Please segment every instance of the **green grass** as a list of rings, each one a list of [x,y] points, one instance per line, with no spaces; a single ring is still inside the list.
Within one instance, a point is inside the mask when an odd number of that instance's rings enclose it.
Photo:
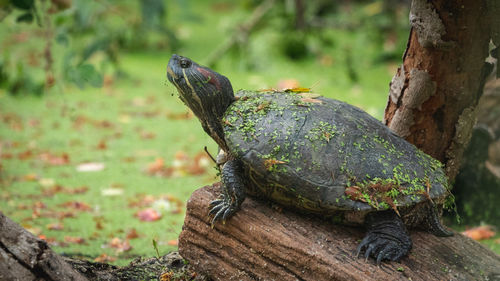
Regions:
[[[177,239],[184,219],[185,205],[179,213],[166,211],[160,220],[153,222],[142,222],[133,215],[144,208],[130,205],[143,195],[151,195],[156,200],[168,195],[174,205],[176,201],[186,202],[193,190],[218,180],[211,164],[202,175],[194,176],[185,173],[175,177],[152,176],[146,172],[149,165],[159,158],[164,159],[166,166],[173,166],[176,154],[182,151],[191,157],[203,152],[204,145],[213,155],[218,152],[215,143],[205,134],[196,118],[175,120],[167,116],[188,112],[178,98],[175,88],[166,82],[165,69],[171,52],[150,52],[122,53],[120,57],[121,65],[130,78],[116,80],[101,89],[88,88],[84,90],[62,83],[43,97],[34,97],[28,93],[13,97],[0,88],[0,210],[34,233],[54,240],[53,247],[59,253],[78,254],[92,259],[104,253],[118,258],[116,264],[125,264],[135,256],[156,256],[151,239],[156,239],[161,255],[177,248],[168,242]],[[258,89],[275,87],[281,79],[290,78],[324,96],[343,100],[360,107],[381,120],[387,99],[388,85],[395,70],[395,63],[376,63],[374,58],[381,48],[371,40],[370,30],[356,32],[337,30],[325,30],[324,35],[335,42],[330,46],[323,46],[320,54],[311,55],[300,61],[289,61],[280,52],[281,40],[279,28],[262,28],[252,36],[246,49],[230,53],[220,59],[216,69],[231,80],[234,89]],[[235,5],[230,12],[205,12],[211,6],[204,2],[192,7],[198,21],[184,20],[174,4],[170,12],[170,22],[177,34],[181,34],[183,45],[178,53],[202,62],[228,35],[235,25],[247,17],[251,12]],[[129,241],[133,249],[120,254],[114,248],[104,247],[114,238],[125,239],[130,229],[136,229],[140,237]],[[76,212],[74,218],[57,219],[50,215],[72,210],[58,205],[70,201],[87,203],[91,210]],[[43,195],[50,182],[70,190],[84,186],[89,190],[80,194],[56,193],[51,196]],[[40,155],[47,152],[56,155],[68,154],[69,162],[57,166],[46,163]],[[345,56],[347,48],[355,55],[352,64],[360,79],[354,83],[348,77]],[[93,172],[78,172],[75,167],[84,162],[96,162],[105,164],[104,170]],[[102,192],[111,188],[122,189],[123,195],[107,196]],[[85,244],[63,242],[66,236],[84,238]],[[62,221],[64,230],[50,230],[49,225]],[[321,55],[331,56],[330,64],[320,63]],[[490,247],[500,253],[497,243],[491,242]],[[399,39],[398,46],[404,46],[406,35]],[[266,23],[275,27],[281,24],[272,20]],[[106,149],[98,149],[100,143],[106,143]],[[34,208],[44,205],[36,214]],[[21,157],[30,152],[32,157]]]
[[[184,206],[180,214],[166,213],[161,220],[154,222],[142,222],[133,216],[140,208],[128,206],[141,193],[155,196],[170,195],[184,202],[195,189],[218,180],[211,166],[202,176],[158,177],[149,175],[144,171],[157,158],[164,158],[166,166],[171,166],[177,152],[182,151],[191,157],[203,151],[205,145],[213,155],[217,153],[216,144],[204,133],[196,118],[173,120],[166,117],[171,113],[183,113],[188,111],[177,97],[176,90],[166,82],[164,70],[170,54],[146,53],[135,53],[122,55],[122,64],[132,80],[118,80],[110,86],[100,89],[88,88],[82,91],[67,84],[61,93],[51,93],[41,97],[25,96],[13,97],[4,92],[0,93],[0,110],[3,121],[0,130],[2,161],[0,196],[0,209],[8,216],[34,232],[62,242],[65,236],[85,238],[86,244],[67,243],[63,246],[53,246],[57,252],[69,254],[80,254],[93,259],[103,253],[121,258],[116,263],[123,264],[135,256],[155,256],[155,251],[150,240],[157,239],[161,254],[176,249],[167,242],[176,239],[180,232],[184,216]],[[233,81],[235,88],[268,88],[275,85],[281,77],[297,78],[304,86],[314,85],[318,80],[329,81],[336,70],[320,71],[314,62],[282,65],[287,73],[237,71],[226,69],[218,69]],[[49,225],[60,221],[47,216],[46,211],[66,211],[58,205],[69,201],[85,202],[93,209],[87,212],[77,212],[77,217],[63,219],[64,230],[48,230]],[[364,95],[377,102],[364,104],[366,109],[371,109],[378,117],[382,115],[387,82],[383,82],[378,88],[365,86],[371,91],[358,93],[357,100],[362,102]],[[125,239],[127,231],[135,227],[141,238],[130,240],[133,250],[119,254],[113,249],[100,247],[115,237]],[[85,194],[57,193],[50,197],[42,195],[42,184],[51,178],[55,184],[68,188],[89,187]],[[327,96],[349,99],[349,86],[336,86],[326,82],[318,84],[317,91]],[[45,163],[39,156],[43,151],[56,155],[68,154],[70,160],[68,164],[56,166]],[[83,173],[76,170],[77,165],[86,162],[105,163],[105,170]],[[123,188],[123,196],[103,196],[102,191],[112,187]],[[41,210],[42,216],[32,219],[34,202],[42,202],[47,207]],[[20,160],[19,155],[30,150],[32,157]],[[141,138],[141,132],[154,133],[154,138]],[[386,70],[382,75],[384,81],[390,81],[390,75]],[[37,179],[31,181],[23,180],[26,176],[35,174]],[[106,149],[97,149],[100,142],[106,143]],[[102,221],[102,229],[98,229],[96,221]],[[278,61],[273,68],[280,69]],[[257,87],[254,81],[262,81]]]

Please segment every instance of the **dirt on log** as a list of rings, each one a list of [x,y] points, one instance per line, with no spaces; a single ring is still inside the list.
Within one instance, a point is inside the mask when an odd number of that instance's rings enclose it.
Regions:
[[[219,223],[212,228],[208,214],[208,204],[218,196],[220,185],[216,184],[196,190],[187,203],[187,212],[182,232],[179,239],[179,253],[199,272],[206,274],[216,280],[415,280],[500,280],[500,257],[476,242],[457,233],[453,237],[439,238],[424,232],[412,231],[411,235],[414,245],[410,255],[397,262],[387,263],[377,266],[372,259],[357,258],[354,252],[364,233],[363,229],[332,224],[319,218],[301,215],[271,206],[267,203],[248,198],[244,202],[241,210],[224,224]]]

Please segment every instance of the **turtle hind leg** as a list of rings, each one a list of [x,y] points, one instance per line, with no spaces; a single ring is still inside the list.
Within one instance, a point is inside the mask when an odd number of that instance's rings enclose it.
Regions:
[[[453,232],[450,231],[445,228],[442,224],[440,220],[440,216],[438,210],[438,209],[435,205],[431,203],[429,207],[428,216],[427,214],[426,218],[423,223],[423,227],[430,233],[436,236],[441,237],[446,237],[453,236]]]
[[[365,220],[365,222],[368,232],[360,244],[357,249],[357,255],[359,255],[363,250],[365,258],[372,256],[379,265],[382,260],[397,261],[408,254],[412,246],[412,241],[400,217],[394,212],[392,210],[388,211],[373,212],[368,214]]]
[[[241,161],[237,160],[228,160],[222,168],[221,182],[222,180],[222,192],[220,197],[210,203],[210,208],[209,214],[213,216],[211,223],[213,227],[216,222],[220,220],[223,222],[228,218],[235,214],[239,209],[246,196],[243,177],[243,169]]]

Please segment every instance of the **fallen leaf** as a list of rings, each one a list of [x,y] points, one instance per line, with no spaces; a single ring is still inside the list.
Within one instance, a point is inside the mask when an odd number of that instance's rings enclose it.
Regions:
[[[117,249],[117,252],[125,252],[131,250],[132,248],[128,240],[121,240],[120,238],[116,237],[115,237],[111,239],[111,240],[108,244],[109,247]]]
[[[136,229],[134,228],[132,228],[128,230],[126,234],[126,238],[129,239],[134,239],[139,238],[139,235]]]
[[[97,145],[97,149],[102,150],[108,149],[107,148],[107,144],[105,140],[100,140],[98,144]]]
[[[63,153],[60,155],[55,155],[49,152],[42,152],[44,153],[40,153],[39,158],[44,162],[51,165],[58,166],[68,164],[70,161],[69,156],[67,153]]]
[[[76,168],[77,171],[80,172],[94,172],[103,170],[105,167],[104,163],[92,162],[88,162],[90,163],[85,163],[79,164]]]
[[[60,207],[71,208],[80,211],[90,211],[92,208],[87,203],[76,201],[70,201],[57,205]]]
[[[64,239],[65,242],[76,244],[85,244],[85,239],[81,237],[75,237],[69,236],[65,236]]]
[[[292,93],[308,93],[312,90],[309,88],[300,87],[296,87],[294,88],[290,88],[285,90],[285,92]]]
[[[94,259],[95,262],[108,263],[116,261],[116,257],[108,256],[108,255],[104,253],[98,256],[98,257]]]
[[[494,231],[492,226],[488,225],[483,225],[481,226],[475,227],[462,232],[462,234],[472,239],[477,241],[491,238],[491,237],[495,236],[495,231]]]
[[[159,212],[152,208],[148,208],[137,212],[135,215],[139,220],[144,221],[148,221],[148,222],[152,221],[156,221],[160,219],[161,219],[161,215]]]
[[[186,120],[191,119],[194,115],[191,110],[186,112],[180,113],[176,113],[168,112],[166,113],[166,117],[171,120]]]
[[[177,246],[178,244],[178,240],[176,239],[172,240],[170,240],[166,243],[169,245],[172,246]]]
[[[148,163],[147,173],[151,175],[161,172],[165,167],[164,161],[163,158],[156,158],[155,161],[149,164]]]
[[[60,222],[56,222],[58,223],[51,223],[46,226],[47,229],[52,230],[62,230],[64,229],[64,225]]]
[[[51,178],[42,178],[37,182],[43,187],[51,187],[55,185],[55,180]]]
[[[287,162],[279,160],[273,159],[268,159],[264,161],[264,165],[268,170],[272,168],[273,166],[279,164],[283,164]]]
[[[143,139],[153,139],[157,136],[156,135],[154,132],[146,132],[144,131],[140,133],[140,137]]]
[[[102,230],[104,228],[103,224],[105,221],[104,217],[99,216],[97,217],[93,217],[94,223],[95,221],[95,226],[97,230]]]
[[[23,180],[26,181],[34,181],[38,179],[38,175],[34,173],[29,173],[31,174],[27,174],[23,176]]]
[[[135,200],[130,200],[128,206],[133,208],[134,207],[144,207],[151,206],[154,201],[156,201],[156,199],[151,195],[140,194],[136,195],[134,199],[137,199]]]
[[[53,196],[53,195],[58,193],[73,194],[82,194],[88,191],[89,188],[87,186],[83,186],[76,188],[67,188],[60,185],[55,185],[50,187],[42,189],[42,194],[45,196]]]
[[[124,192],[125,191],[121,188],[109,188],[101,190],[101,195],[104,196],[122,196]]]
[[[346,187],[345,192],[345,194],[349,199],[357,201],[355,200],[366,202],[366,199],[365,201],[361,192],[360,187],[356,186],[349,186],[351,187]]]
[[[26,160],[32,158],[34,153],[33,152],[32,150],[28,150],[21,152],[17,154],[18,159],[22,160]]]
[[[164,272],[160,275],[160,281],[172,281],[174,277],[174,273],[171,269],[170,271]]]

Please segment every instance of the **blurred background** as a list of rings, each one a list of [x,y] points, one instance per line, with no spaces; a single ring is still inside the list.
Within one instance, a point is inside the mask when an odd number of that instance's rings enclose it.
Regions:
[[[227,76],[235,89],[279,89],[306,87],[319,94],[356,105],[381,120],[387,100],[389,83],[401,61],[409,31],[408,15],[409,0],[345,0],[341,1],[269,0],[212,1],[164,0],[0,0],[0,210],[48,243],[59,253],[101,261],[123,264],[138,256],[153,256],[175,250],[185,211],[185,203],[193,190],[218,180],[214,166],[204,149],[216,156],[217,146],[203,131],[198,122],[177,97],[177,91],[166,80],[165,71],[168,60],[173,53],[186,56]],[[487,246],[500,253],[500,242],[490,226]],[[479,226],[480,218],[471,223]],[[466,229],[462,223],[457,229]]]

